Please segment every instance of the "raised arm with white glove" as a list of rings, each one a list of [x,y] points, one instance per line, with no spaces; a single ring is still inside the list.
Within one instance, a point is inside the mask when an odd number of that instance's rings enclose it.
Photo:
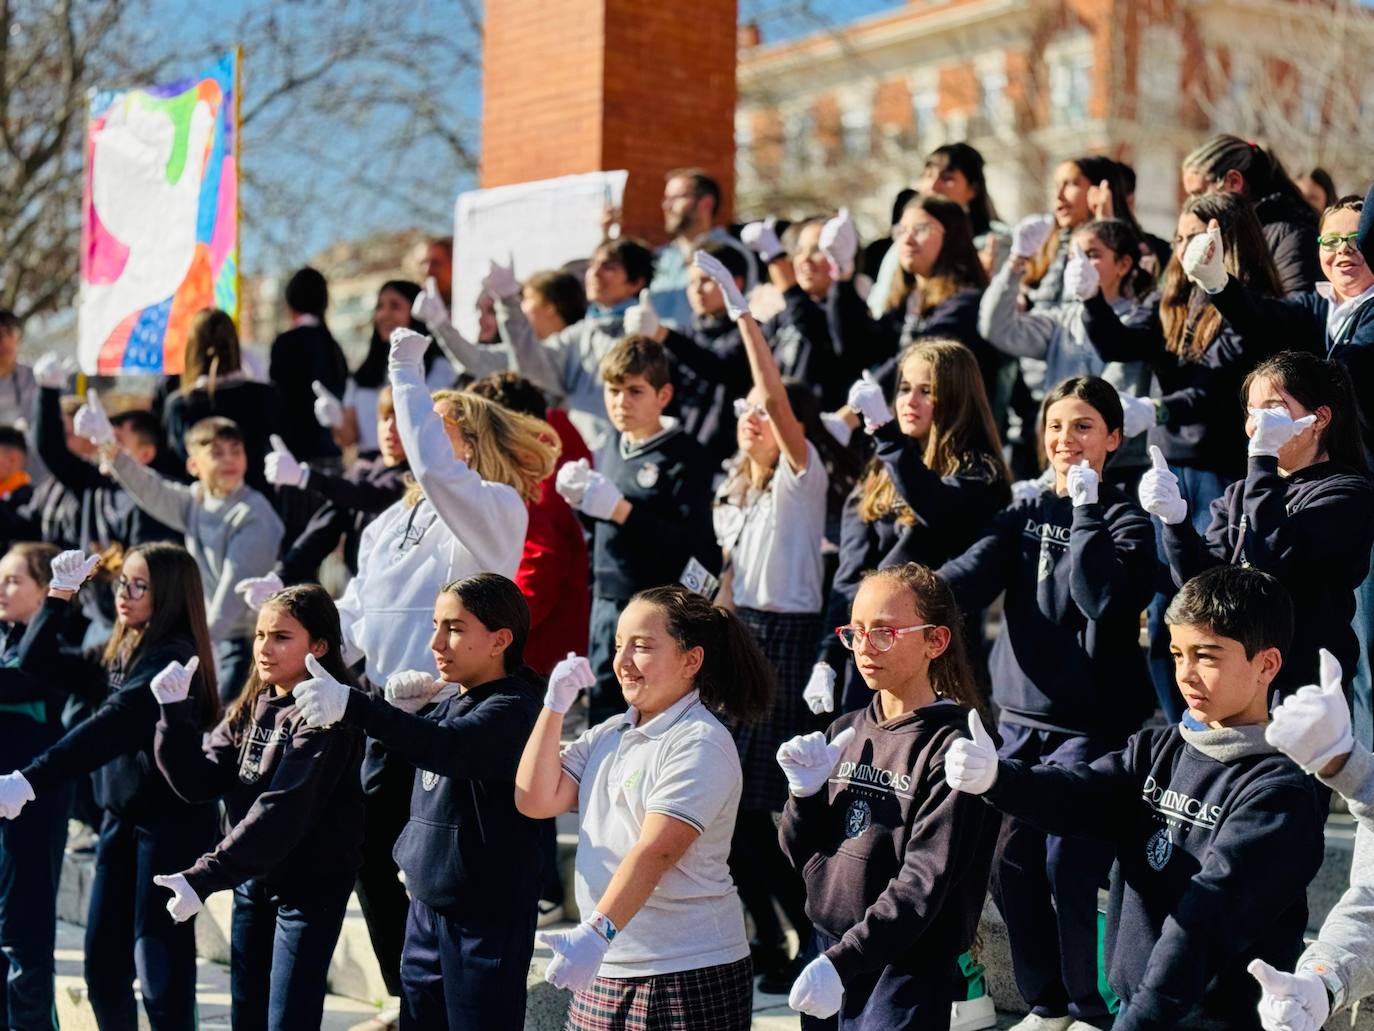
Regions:
[[[234,586],[234,591],[242,596],[248,607],[254,610],[260,610],[270,596],[284,589],[284,583],[274,571],[263,576],[241,579]]]
[[[970,794],[981,795],[990,790],[995,783],[998,772],[998,758],[995,745],[976,711],[969,711],[969,722],[970,739],[960,738],[952,742],[946,752],[944,761],[946,782],[954,790]]]
[[[711,277],[721,291],[725,302],[727,314],[731,321],[737,321],[742,316],[749,313],[747,304],[733,276],[717,258],[699,249],[693,256],[693,264]]]
[[[0,777],[0,819],[16,819],[25,805],[36,797],[32,787],[21,772],[16,771]]]
[[[296,685],[292,692],[300,714],[308,727],[329,727],[342,719],[349,697],[350,687],[336,680],[319,662],[314,655],[307,655],[305,665],[310,677]]]
[[[1074,242],[1071,246],[1070,255],[1065,267],[1063,277],[1063,296],[1067,299],[1087,300],[1097,293],[1100,287],[1100,277],[1096,267],[1091,263],[1078,243]]]
[[[89,555],[77,550],[62,551],[50,561],[50,587],[57,590],[78,591],[102,560],[98,554]]]
[[[1291,440],[1305,432],[1316,422],[1316,416],[1311,414],[1294,420],[1287,411],[1281,408],[1249,408],[1248,413],[1254,428],[1247,447],[1248,457],[1260,456],[1277,457],[1279,450]]]
[[[423,290],[417,294],[412,306],[412,317],[422,322],[434,332],[438,326],[451,324],[449,310],[438,290],[436,278],[428,277],[425,282]]]
[[[489,269],[481,284],[483,290],[494,299],[500,299],[512,296],[520,292],[520,284],[514,272],[514,259],[511,255],[507,265],[502,265],[494,260],[489,261]]]
[[[865,371],[860,379],[852,383],[848,396],[848,406],[863,418],[865,431],[871,435],[893,418],[893,412],[882,389],[869,372]]]
[[[337,429],[343,425],[344,419],[344,409],[341,401],[319,380],[313,380],[311,386],[316,398],[313,408],[316,420],[323,427],[329,429]]]
[[[73,418],[73,429],[74,433],[87,439],[98,447],[115,444],[113,427],[108,418],[99,395],[94,389],[88,389],[86,402],[78,409]]]
[[[1047,214],[1032,214],[1022,219],[1014,228],[1011,247],[1011,257],[1025,259],[1034,256],[1045,244],[1054,233],[1056,226],[1054,218]]]
[[[49,351],[42,355],[33,366],[34,379],[40,387],[51,389],[64,389],[69,378],[79,370],[76,364],[70,357],[59,357],[55,352]]]
[[[838,734],[828,743],[823,732],[799,735],[781,744],[777,753],[777,760],[787,779],[790,794],[801,799],[815,794],[824,788],[844,748],[855,735],[855,728],[850,726]]]
[[[174,660],[151,679],[150,688],[159,705],[172,705],[186,700],[194,676],[198,668],[199,660],[198,656],[193,656],[184,664]]]
[[[1209,294],[1218,293],[1224,288],[1229,277],[1225,264],[1225,252],[1219,223],[1212,218],[1205,232],[1196,236],[1189,242],[1180,259],[1182,269],[1191,281]]]
[[[1074,508],[1084,505],[1097,503],[1100,478],[1097,472],[1085,460],[1067,470],[1066,487]]]
[[[625,336],[638,335],[660,340],[661,324],[652,305],[650,290],[646,288],[640,292],[637,303],[626,309],[623,321],[623,331]]]
[[[834,711],[834,690],[836,679],[836,671],[826,662],[816,662],[803,692],[803,698],[813,714],[829,713]]]
[[[818,238],[818,247],[826,255],[833,278],[841,281],[850,279],[854,274],[859,241],[856,228],[847,208],[841,208],[838,213],[824,224]]]
[[[1342,671],[1339,661],[1324,648],[1319,653],[1320,684],[1303,686],[1274,709],[1265,731],[1266,742],[1284,753],[1309,774],[1318,774],[1333,760],[1348,755],[1354,747],[1351,716],[1342,688]]]
[[[1167,525],[1178,525],[1187,518],[1188,510],[1187,504],[1182,497],[1178,478],[1169,468],[1160,448],[1155,445],[1150,445],[1151,468],[1143,473],[1137,490],[1141,506],[1147,513],[1157,516]]]
[[[1149,398],[1141,398],[1118,390],[1118,395],[1123,411],[1123,436],[1127,438],[1136,436],[1147,431],[1157,423],[1157,409],[1155,403]]]
[[[264,477],[268,483],[278,486],[286,486],[304,489],[308,483],[310,472],[308,464],[299,462],[279,435],[273,433],[269,438],[272,450],[264,457]]]
[[[437,680],[432,672],[413,670],[407,670],[389,675],[384,683],[383,696],[388,704],[405,712],[413,714],[426,706],[443,687],[443,682]]]
[[[550,674],[544,703],[545,707],[561,714],[566,713],[582,690],[591,689],[595,684],[595,677],[586,658],[569,651],[565,659],[556,664]]]

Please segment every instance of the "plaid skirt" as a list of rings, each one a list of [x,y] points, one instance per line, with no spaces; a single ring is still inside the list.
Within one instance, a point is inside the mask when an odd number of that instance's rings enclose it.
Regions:
[[[776,671],[777,690],[768,713],[757,722],[736,725],[733,731],[740,757],[743,782],[739,809],[781,812],[787,800],[786,779],[775,757],[779,746],[794,736],[824,728],[833,718],[833,713],[818,717],[812,714],[801,696],[813,669],[822,620],[819,614],[776,613],[741,607],[736,614],[753,635],[761,650]]]
[[[753,996],[752,960],[747,957],[734,963],[638,978],[616,978],[598,977],[590,987],[573,995],[564,1031],[749,1031]]]

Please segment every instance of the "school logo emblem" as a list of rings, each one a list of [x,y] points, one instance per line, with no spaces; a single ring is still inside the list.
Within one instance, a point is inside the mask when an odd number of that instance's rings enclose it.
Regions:
[[[628,775],[622,783],[622,787],[627,790],[633,789],[637,785],[641,778],[642,774],[642,770],[635,770]]]
[[[636,474],[636,481],[641,488],[650,489],[658,482],[660,471],[657,464],[650,462],[643,465],[639,468]]]
[[[871,824],[871,809],[868,803],[862,800],[855,800],[849,806],[846,816],[845,834],[849,838],[857,838],[865,832]]]
[[[1161,828],[1149,839],[1146,845],[1146,858],[1151,868],[1157,872],[1162,871],[1172,857],[1173,845],[1167,828]]]
[[[432,771],[422,771],[421,784],[424,791],[432,791],[438,784],[440,778],[439,774]]]

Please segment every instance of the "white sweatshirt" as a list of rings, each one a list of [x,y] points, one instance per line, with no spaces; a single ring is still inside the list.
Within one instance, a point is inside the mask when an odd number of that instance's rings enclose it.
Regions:
[[[363,531],[358,552],[358,571],[338,604],[345,645],[366,654],[366,676],[378,686],[392,673],[410,669],[435,671],[431,649],[433,605],[441,588],[452,580],[488,571],[513,578],[521,558],[528,519],[526,506],[513,486],[484,480],[455,455],[425,383],[422,363],[392,364],[389,370],[399,431],[412,470],[425,494],[416,507],[398,500]]]

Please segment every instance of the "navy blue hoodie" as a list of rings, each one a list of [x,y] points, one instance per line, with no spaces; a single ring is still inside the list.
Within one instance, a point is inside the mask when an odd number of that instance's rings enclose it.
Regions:
[[[520,675],[512,675],[457,694],[420,715],[409,714],[380,699],[354,690],[350,695],[343,722],[363,729],[370,737],[363,775],[367,781],[388,753],[416,767],[409,819],[396,844],[392,856],[406,876],[407,891],[422,903],[454,920],[504,925],[535,909],[544,877],[541,823],[519,814],[514,801],[514,778],[523,750],[543,704],[541,690]]]
[[[1259,1031],[1259,986],[1244,968],[1257,957],[1282,970],[1291,970],[1300,953],[1308,915],[1306,889],[1323,862],[1325,814],[1312,778],[1265,742],[1262,725],[1202,731],[1176,726],[1139,731],[1120,750],[1089,764],[1049,765],[1001,761],[994,786],[984,797],[996,807],[1055,835],[1093,837],[1114,843],[1118,854],[1112,873],[1105,950],[1109,986],[1124,1001],[1113,1031],[1159,1031],[1176,1028],[1216,1031]]]
[[[1356,669],[1359,647],[1353,627],[1355,592],[1368,572],[1374,539],[1374,482],[1353,468],[1329,461],[1314,464],[1285,477],[1278,472],[1277,457],[1260,456],[1249,458],[1246,479],[1232,483],[1211,506],[1211,521],[1204,538],[1198,535],[1190,518],[1164,528],[1163,540],[1173,578],[1179,586],[1210,566],[1239,563],[1272,574],[1289,590],[1295,609],[1295,634],[1274,684],[1285,694],[1318,680],[1318,650],[1325,647],[1338,659],[1349,681]]]
[[[1140,614],[1153,594],[1157,558],[1151,519],[1116,487],[1102,482],[1097,503],[1073,507],[1070,498],[1047,491],[1016,502],[997,515],[967,552],[938,569],[966,612],[983,608],[1005,589],[1003,629],[994,644],[989,662],[995,698],[1006,721],[1059,732],[1123,739],[1153,711],[1154,698],[1139,641]]]

